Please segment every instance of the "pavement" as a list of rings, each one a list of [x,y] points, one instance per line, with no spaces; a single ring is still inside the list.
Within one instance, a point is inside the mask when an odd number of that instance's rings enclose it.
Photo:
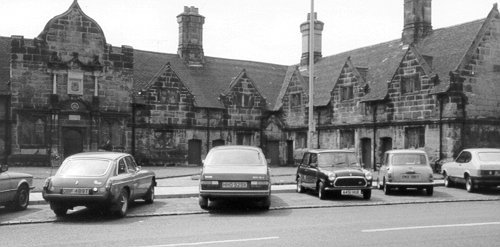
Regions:
[[[167,166],[161,167],[142,167],[142,169],[155,171],[157,179],[157,186],[155,189],[155,195],[157,199],[168,198],[184,198],[193,197],[198,195],[198,180],[201,167],[197,166]],[[30,174],[34,176],[33,183],[36,188],[30,192],[30,205],[44,204],[46,203],[43,198],[41,193],[43,184],[46,178],[55,174],[57,167],[9,167],[9,171],[14,172],[21,172]],[[284,193],[296,191],[295,179],[296,166],[280,166],[278,167],[271,167],[271,171],[272,193]],[[436,173],[434,176],[435,180],[434,182],[436,186],[442,186],[444,183],[442,175]],[[373,186],[376,186],[377,173],[373,172],[374,178]]]

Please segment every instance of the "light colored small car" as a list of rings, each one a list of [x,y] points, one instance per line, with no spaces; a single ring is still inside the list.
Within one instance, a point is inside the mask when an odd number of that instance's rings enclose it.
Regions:
[[[121,217],[126,215],[128,208],[129,202],[138,199],[143,199],[147,203],[153,203],[156,183],[154,172],[141,169],[130,154],[115,152],[89,152],[72,155],[65,159],[54,176],[47,178],[43,187],[43,198],[50,203],[51,208],[57,216],[66,216],[67,210],[77,206],[85,206],[91,209],[100,209],[109,210]]]
[[[12,172],[8,172],[8,165],[0,165],[0,205],[4,205],[12,209],[17,210],[25,210],[29,203],[29,199],[30,189],[33,189],[33,176],[29,174],[23,173]]]
[[[454,161],[450,162],[444,163],[441,169],[444,177],[444,182],[446,187],[450,187],[455,183],[465,183],[465,187],[468,192],[473,192],[479,188],[484,187],[495,187],[500,185],[500,149],[476,148],[478,149],[464,149],[457,157]]]
[[[260,202],[262,208],[269,209],[271,202],[271,190],[270,171],[268,167],[267,161],[261,149],[257,147],[238,145],[239,146],[218,146],[211,149],[204,160],[202,171],[200,176],[199,193],[199,204],[202,209],[207,209],[209,205],[209,200],[218,199],[249,198]]]
[[[396,188],[400,189],[415,188],[420,190],[424,188],[429,196],[433,195],[434,182],[433,179],[433,171],[429,163],[428,157],[425,151],[410,149],[403,149],[401,150],[392,150],[384,152],[383,162],[378,171],[377,183],[379,189],[383,189],[386,195],[391,193],[391,190]]]

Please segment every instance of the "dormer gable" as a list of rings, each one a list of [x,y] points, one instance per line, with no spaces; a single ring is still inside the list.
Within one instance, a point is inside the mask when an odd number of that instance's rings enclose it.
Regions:
[[[264,108],[266,105],[266,100],[259,91],[252,79],[250,78],[245,69],[243,69],[230,83],[227,89],[221,93],[220,98],[225,106],[228,108]]]
[[[338,102],[347,101],[358,99],[364,97],[368,92],[368,84],[366,81],[367,75],[369,72],[369,68],[362,66],[356,66],[351,59],[351,57],[348,57],[341,70],[339,77],[336,82],[334,87],[331,92],[331,98],[334,102]]]

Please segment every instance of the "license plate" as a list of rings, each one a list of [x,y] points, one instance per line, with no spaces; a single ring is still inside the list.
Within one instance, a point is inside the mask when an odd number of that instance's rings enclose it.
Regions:
[[[405,179],[419,179],[419,175],[402,175],[402,178]]]
[[[341,193],[341,195],[360,195],[361,193],[361,191],[359,190],[342,190]]]
[[[90,189],[78,188],[74,188],[72,189],[65,189],[64,192],[66,193],[73,194],[77,194],[81,195],[85,194],[89,194]]]
[[[247,182],[223,182],[222,184],[222,188],[247,188]]]

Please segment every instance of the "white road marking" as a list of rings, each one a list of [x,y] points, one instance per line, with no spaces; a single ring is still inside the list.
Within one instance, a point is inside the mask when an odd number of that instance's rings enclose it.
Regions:
[[[373,229],[363,230],[361,231],[366,233],[370,232],[378,232],[391,231],[410,230],[419,229],[436,228],[440,228],[461,227],[470,227],[474,226],[495,225],[500,225],[500,222],[486,222],[482,223],[477,223],[459,224],[439,225],[422,226],[406,227],[389,228]]]
[[[275,236],[273,237],[254,238],[244,239],[225,240],[213,241],[200,242],[184,243],[169,244],[163,245],[157,245],[141,246],[144,247],[167,247],[186,246],[195,246],[213,244],[229,243],[240,242],[260,241],[267,240],[279,239],[279,237]]]

